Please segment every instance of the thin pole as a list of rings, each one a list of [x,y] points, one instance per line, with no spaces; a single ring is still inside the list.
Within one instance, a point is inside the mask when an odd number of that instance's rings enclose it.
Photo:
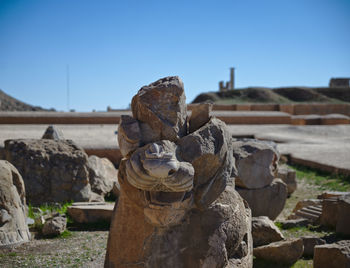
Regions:
[[[70,110],[70,100],[69,102],[70,96],[70,79],[69,66],[67,63],[66,72],[66,79],[67,85],[66,83],[67,91],[67,107],[69,113]]]

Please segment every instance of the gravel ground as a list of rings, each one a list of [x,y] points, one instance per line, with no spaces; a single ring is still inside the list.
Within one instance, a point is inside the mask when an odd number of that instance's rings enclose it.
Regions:
[[[108,231],[71,231],[71,236],[67,238],[43,239],[34,239],[29,243],[22,244],[12,248],[4,249],[0,249],[0,267],[82,267],[103,267],[107,241]]]

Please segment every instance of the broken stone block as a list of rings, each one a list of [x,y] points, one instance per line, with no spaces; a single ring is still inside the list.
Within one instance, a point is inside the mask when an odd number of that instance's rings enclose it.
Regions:
[[[115,205],[113,203],[97,202],[76,202],[67,208],[68,215],[72,218],[74,222],[81,223],[94,223],[102,221],[106,222],[110,222],[112,217],[113,210]]]
[[[162,140],[169,140],[175,142],[180,138],[186,135],[187,131],[187,124],[186,99],[184,92],[184,88],[182,80],[176,76],[164,78],[141,88],[135,96],[133,97],[131,105],[133,117],[139,121],[148,124],[156,137],[153,141]]]
[[[272,220],[276,219],[283,209],[287,198],[287,188],[286,184],[279,179],[275,179],[271,184],[265,187],[257,189],[248,189],[236,187],[236,189],[241,196],[245,199],[251,208],[253,217],[262,216],[267,216]]]
[[[134,151],[140,146],[141,138],[140,128],[139,123],[137,120],[130,116],[126,115],[122,115],[118,129],[118,142],[121,153],[124,157],[127,156]]]
[[[304,248],[303,256],[306,257],[313,257],[314,253],[314,247],[318,245],[321,245],[326,244],[325,240],[322,239],[318,237],[307,236],[301,238],[303,242]]]
[[[212,104],[208,103],[200,103],[202,104],[197,104],[193,105],[192,112],[189,121],[189,132],[191,133],[195,131],[207,123],[210,119],[210,113],[212,110]]]
[[[261,217],[253,217],[252,220],[252,228],[253,246],[256,247],[269,244],[273,242],[278,242],[276,241],[284,240],[284,236],[283,235],[276,225],[268,217],[264,216],[259,216]]]
[[[26,218],[27,211],[26,207],[25,190],[23,179],[15,167],[9,162],[4,160],[0,160],[0,246],[7,246],[19,243],[30,241],[30,233],[27,225]]]
[[[194,183],[196,187],[195,203],[200,207],[205,207],[215,200],[225,188],[227,182],[231,177],[232,170],[234,166],[234,160],[231,154],[231,138],[225,124],[221,121],[213,117],[206,125],[194,132],[182,138],[178,143],[180,148],[179,151],[181,158],[185,161],[191,163],[195,170],[194,179]],[[209,186],[212,191],[207,191]]]
[[[65,216],[61,215],[57,215],[53,217],[45,222],[42,229],[42,234],[45,236],[57,236],[61,234],[66,230],[67,220]]]
[[[42,139],[62,140],[64,140],[65,139],[62,131],[56,126],[50,125],[52,126],[48,126],[45,132],[42,137]]]
[[[339,197],[337,210],[338,211],[337,215],[336,232],[345,235],[350,235],[350,194]]]
[[[242,188],[253,189],[258,189],[270,185],[275,177],[275,173],[277,166],[279,155],[277,151],[271,144],[267,142],[250,139],[244,139],[242,140],[237,140],[233,142],[233,156],[235,157],[237,170],[238,173],[236,177],[236,185]]]
[[[313,262],[314,268],[346,267],[350,267],[350,240],[343,240],[336,243],[331,244],[319,245],[315,246],[314,251],[314,255]]]
[[[297,189],[296,172],[292,169],[286,166],[280,166],[278,167],[277,176],[278,178],[282,179],[282,181],[286,183],[288,191],[288,195],[290,195]]]
[[[254,249],[253,253],[256,258],[265,260],[271,262],[282,264],[290,265],[294,263],[299,259],[300,259],[303,253],[303,249],[304,249],[302,240],[298,238],[299,239],[295,239],[284,241],[275,242],[267,245],[258,247]]]
[[[88,159],[88,163],[87,163],[89,170],[89,182],[91,186],[91,190],[96,193],[103,197],[107,194],[113,191],[114,184],[118,184],[118,171],[110,160],[106,158],[100,158],[94,155],[90,155]]]
[[[68,140],[32,139],[24,140],[5,140],[5,146],[6,158],[9,162],[13,163],[22,175],[26,187],[27,201],[34,205],[39,205],[45,203],[77,201],[88,201],[94,199],[103,198],[92,192],[89,179],[88,156],[81,147],[77,146],[73,141]]]

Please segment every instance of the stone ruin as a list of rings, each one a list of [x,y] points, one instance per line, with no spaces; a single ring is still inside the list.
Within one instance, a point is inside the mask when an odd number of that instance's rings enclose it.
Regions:
[[[123,157],[119,167],[120,196],[112,218],[104,267],[252,267],[251,211],[234,188],[234,180],[230,175],[235,168],[230,134],[222,121],[209,116],[208,104],[199,105],[198,111],[192,111],[192,115],[188,120],[183,83],[179,77],[166,77],[140,89],[132,101],[132,116],[123,116],[119,128],[118,140]]]
[[[100,158],[94,155],[88,156],[84,150],[73,141],[65,139],[62,133],[57,127],[49,126],[41,139],[14,139],[5,141],[5,158],[16,167],[23,178],[27,195],[27,201],[33,205],[38,205],[46,203],[66,202],[73,201],[79,202],[94,201],[104,201],[104,196],[112,192],[113,188],[118,187],[117,176],[118,172],[110,161],[105,158]]]
[[[0,247],[13,245],[18,243],[30,241],[30,233],[26,221],[26,215],[27,213],[24,183],[22,177],[14,166],[6,160],[0,160]]]

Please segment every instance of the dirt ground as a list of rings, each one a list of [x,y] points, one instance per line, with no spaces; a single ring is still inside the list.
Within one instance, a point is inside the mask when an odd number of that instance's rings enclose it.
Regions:
[[[64,267],[103,267],[104,259],[105,256],[108,231],[71,231],[71,236],[67,238],[43,239],[34,239],[29,243],[22,244],[9,249],[0,249],[0,267],[12,268],[13,267]]]

